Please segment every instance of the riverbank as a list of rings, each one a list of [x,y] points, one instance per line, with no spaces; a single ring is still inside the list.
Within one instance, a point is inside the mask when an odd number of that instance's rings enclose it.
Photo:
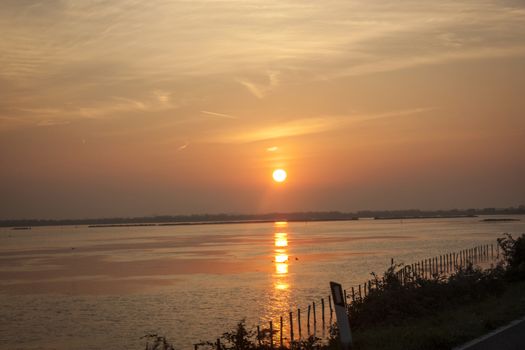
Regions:
[[[425,349],[429,350],[438,349],[450,349],[487,333],[525,315],[525,282],[516,282],[508,285],[504,293],[498,296],[490,296],[479,301],[473,301],[467,304],[436,312],[425,317],[415,318],[394,326],[383,325],[364,329],[354,332],[354,350],[364,350],[385,349],[394,350]]]

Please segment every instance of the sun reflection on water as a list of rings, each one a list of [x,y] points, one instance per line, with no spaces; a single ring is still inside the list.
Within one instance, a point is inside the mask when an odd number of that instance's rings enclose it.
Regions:
[[[265,317],[260,321],[264,324],[272,320],[274,324],[274,329],[279,330],[280,324],[280,317],[283,317],[283,330],[284,340],[287,344],[289,333],[289,322],[287,316],[291,306],[291,294],[292,282],[290,276],[290,272],[289,268],[291,259],[289,255],[289,237],[287,232],[288,222],[274,222],[273,247],[272,252],[274,269],[271,275],[271,283],[268,287],[268,296],[265,306]],[[279,335],[275,335],[274,340],[279,339]]]

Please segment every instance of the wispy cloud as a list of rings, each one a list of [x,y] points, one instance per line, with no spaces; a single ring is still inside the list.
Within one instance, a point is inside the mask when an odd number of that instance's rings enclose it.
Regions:
[[[249,92],[253,94],[256,97],[260,99],[264,98],[267,94],[269,92],[273,89],[279,85],[279,72],[268,72],[267,77],[267,83],[256,83],[252,81],[243,79],[238,79],[238,82],[242,85],[247,88]]]
[[[248,143],[275,139],[321,133],[336,129],[345,127],[352,123],[361,122],[396,117],[406,116],[424,113],[435,109],[436,108],[423,107],[418,108],[374,114],[359,114],[344,116],[327,116],[319,118],[310,118],[300,119],[282,123],[276,126],[270,126],[255,128],[244,130],[236,130],[235,132],[226,134],[212,141],[227,143]]]
[[[188,108],[198,111],[209,91],[217,86],[229,86],[219,94],[224,105],[219,105],[233,114],[203,111],[207,116],[235,119],[238,91],[246,91],[261,101],[273,93],[292,86],[296,88],[313,81],[407,69],[419,66],[480,59],[525,56],[525,5],[518,1],[458,1],[420,2],[416,1],[384,2],[333,0],[327,2],[300,2],[289,0],[267,0],[264,7],[257,2],[237,0],[226,1],[178,0],[155,3],[133,0],[106,2],[85,2],[73,0],[38,2],[10,1],[3,5],[0,14],[0,32],[4,33],[0,46],[0,80],[10,88],[0,90],[0,110],[29,109],[62,110],[44,118],[32,119],[30,111],[13,117],[35,121],[70,118],[108,118],[119,115],[165,111],[177,107],[178,98],[196,102]],[[119,98],[108,98],[106,90]]]
[[[444,53],[425,56],[414,56],[398,58],[391,58],[389,59],[381,58],[374,62],[367,63],[339,70],[323,77],[325,79],[330,79],[339,77],[364,75],[372,73],[387,72],[411,68],[419,66],[428,65],[444,64],[448,62],[470,60],[491,59],[496,58],[525,56],[525,45],[513,47],[503,48],[492,47],[494,48],[481,48]]]
[[[189,145],[189,143],[187,142],[177,148],[177,151],[182,151],[186,149],[187,149],[187,148]]]
[[[238,117],[232,115],[221,113],[214,112],[202,110],[201,113],[214,117],[220,118],[233,119],[238,119]]]

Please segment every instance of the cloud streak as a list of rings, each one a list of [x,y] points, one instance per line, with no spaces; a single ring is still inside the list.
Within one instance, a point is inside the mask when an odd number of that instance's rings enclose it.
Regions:
[[[214,112],[202,110],[201,113],[206,114],[206,115],[218,118],[227,119],[240,119],[237,117],[232,115],[221,113]]]
[[[254,129],[237,130],[226,134],[218,138],[211,140],[215,142],[240,144],[271,140],[282,138],[294,137],[312,134],[322,133],[337,129],[346,127],[352,123],[369,121],[397,117],[407,116],[421,114],[436,109],[432,107],[426,107],[375,114],[371,114],[367,115],[359,114],[344,116],[328,116],[317,118],[307,118],[294,120],[274,126],[258,127]],[[273,151],[273,147],[266,150]]]

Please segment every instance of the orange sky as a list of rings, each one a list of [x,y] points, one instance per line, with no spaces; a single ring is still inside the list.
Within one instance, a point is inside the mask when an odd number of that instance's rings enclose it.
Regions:
[[[435,2],[341,1],[155,1],[117,0],[108,3],[70,0],[24,1],[6,0],[0,4],[0,192],[0,218],[70,218],[218,212],[247,213],[278,211],[493,207],[515,206],[525,203],[525,98],[525,6],[517,1],[449,1]],[[277,166],[288,170],[287,183],[276,186],[270,175]]]

